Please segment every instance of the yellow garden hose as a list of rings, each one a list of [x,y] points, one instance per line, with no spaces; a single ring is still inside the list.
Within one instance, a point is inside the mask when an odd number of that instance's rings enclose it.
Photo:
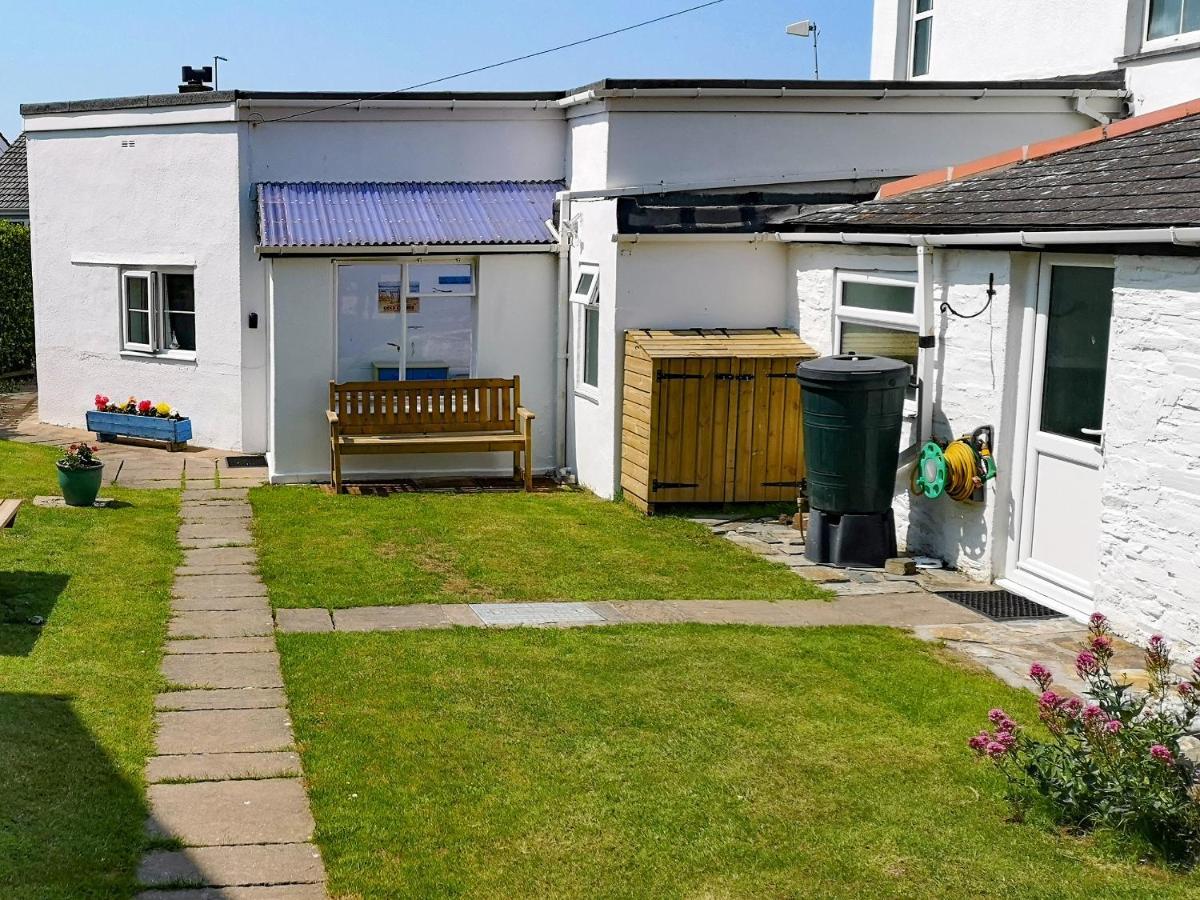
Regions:
[[[943,493],[960,502],[968,502],[974,499],[975,492],[987,481],[995,476],[995,467],[987,442],[977,441],[974,435],[951,442],[944,449],[934,441],[925,444],[913,469],[910,480],[910,489],[913,494],[934,500]]]
[[[947,470],[946,492],[952,499],[962,502],[970,501],[975,491],[982,483],[977,474],[977,463],[975,451],[964,441],[958,440],[947,446],[944,452]]]

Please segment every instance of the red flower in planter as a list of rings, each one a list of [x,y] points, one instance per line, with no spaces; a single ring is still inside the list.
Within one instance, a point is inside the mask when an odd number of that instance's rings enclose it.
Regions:
[[[94,400],[95,407],[99,411],[105,411],[110,401],[109,398],[101,394],[96,394]]]
[[[137,411],[141,414],[145,415],[152,409],[152,403],[148,400],[142,400],[137,405]]]

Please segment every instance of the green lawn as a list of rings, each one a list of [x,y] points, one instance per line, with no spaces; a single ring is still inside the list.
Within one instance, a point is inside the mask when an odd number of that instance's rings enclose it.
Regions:
[[[1032,719],[1033,698],[942,661],[937,650],[894,631],[862,628],[792,630],[680,625],[568,630],[455,631],[281,636],[284,672],[332,892],[338,898],[427,897],[883,897],[1162,898],[1200,895],[1200,879],[1135,864],[1042,826],[1010,823],[995,772],[973,761],[963,742],[998,702]]]
[[[250,491],[262,574],[275,607],[330,607],[521,600],[682,599],[812,599],[826,594],[787,570],[713,535],[704,527],[677,517],[646,518],[625,504],[602,501],[583,491],[549,493],[403,494],[383,498],[329,494],[315,488],[263,487]]]
[[[158,670],[173,569],[177,562],[178,494],[173,491],[104,490],[123,505],[104,510],[44,509],[23,505],[14,529],[0,532],[0,896],[6,898],[124,898],[132,895],[144,824],[143,767],[152,744],[153,695],[160,686]],[[0,441],[0,498],[58,494],[53,465],[56,450]],[[29,622],[37,615],[46,621],[42,628]]]

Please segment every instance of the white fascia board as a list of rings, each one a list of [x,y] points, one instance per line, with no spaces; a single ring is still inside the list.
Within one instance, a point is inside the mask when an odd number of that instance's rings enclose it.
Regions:
[[[255,245],[255,253],[263,257],[300,257],[313,256],[347,258],[366,256],[383,257],[435,256],[444,254],[485,255],[524,253],[558,253],[561,247],[558,243],[541,244],[501,245],[494,244],[380,246],[376,247],[335,246],[275,247]]]
[[[564,190],[556,193],[557,199],[601,199],[679,191],[713,190],[726,188],[766,186],[788,184],[804,185],[815,190],[823,183],[849,181],[858,182],[876,180],[890,181],[911,176],[911,167],[906,168],[850,169],[831,171],[756,175],[697,182],[662,182],[585,190]]]
[[[754,243],[777,242],[780,236],[776,233],[762,232],[738,232],[734,233],[681,233],[677,234],[659,233],[646,234],[626,233],[614,233],[611,238],[613,242],[621,244],[654,243]]]
[[[1183,246],[1200,246],[1200,227],[1054,231],[1029,231],[957,234],[881,233],[830,232],[826,233],[778,233],[778,239],[786,243],[801,243],[824,244],[828,243],[953,248],[957,247],[1008,246],[1036,248],[1054,246],[1096,244],[1171,244]]]
[[[153,107],[121,110],[85,111],[43,114],[23,117],[24,131],[31,133],[123,128],[156,127],[167,125],[187,125],[213,123],[231,123],[237,121],[237,111],[233,102],[223,104],[177,107]]]

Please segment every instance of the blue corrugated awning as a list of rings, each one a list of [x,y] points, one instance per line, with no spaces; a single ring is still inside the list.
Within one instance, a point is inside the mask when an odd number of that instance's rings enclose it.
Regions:
[[[264,248],[349,247],[424,245],[518,244],[550,244],[555,241],[545,222],[553,217],[554,196],[565,186],[556,181],[500,181],[492,182],[340,182],[259,183],[257,187],[259,246]]]

